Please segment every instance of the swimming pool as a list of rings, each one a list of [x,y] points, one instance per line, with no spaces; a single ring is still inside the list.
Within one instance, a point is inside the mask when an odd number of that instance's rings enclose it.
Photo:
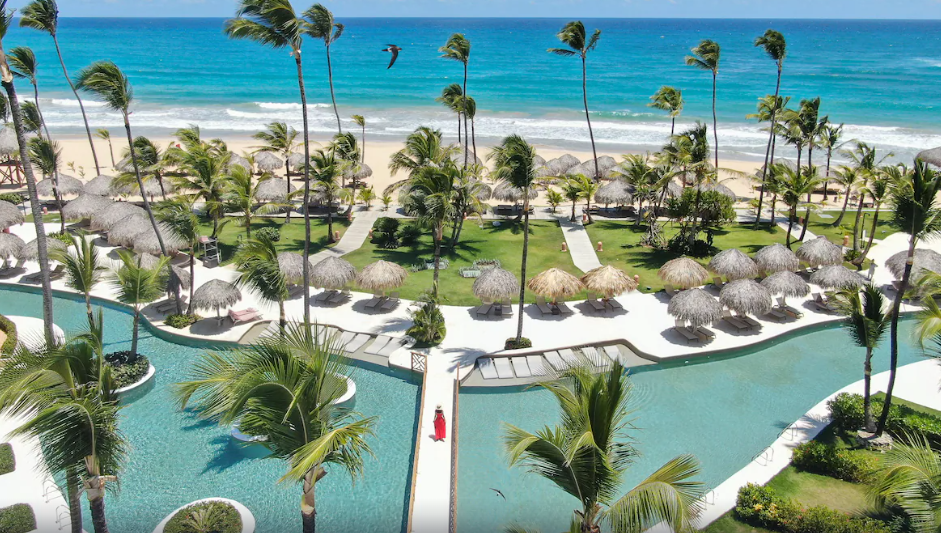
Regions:
[[[169,386],[185,378],[192,363],[205,349],[170,343],[152,336],[142,325],[139,351],[149,356],[157,371],[154,388],[123,410],[121,427],[131,443],[130,459],[121,477],[120,493],[105,498],[110,530],[122,533],[150,533],[162,518],[183,504],[207,497],[227,497],[245,504],[256,517],[258,533],[277,533],[300,529],[299,485],[276,482],[287,470],[284,462],[274,459],[249,459],[231,444],[228,430],[177,409]],[[420,386],[409,374],[369,368],[354,368],[353,377],[357,385],[356,410],[367,416],[377,416],[376,437],[369,440],[376,458],[365,458],[364,477],[352,485],[349,477],[336,469],[317,485],[318,527],[326,531],[372,531],[399,532],[405,529]],[[41,296],[36,293],[0,288],[0,314],[41,317]],[[131,315],[111,306],[104,307],[106,351],[129,348]],[[65,297],[55,298],[55,322],[67,332],[76,332],[86,326],[84,303]],[[86,508],[84,529],[93,530]]]
[[[633,420],[637,430],[630,432],[641,454],[626,474],[624,488],[632,487],[671,458],[683,453],[694,453],[702,463],[702,479],[710,489],[730,477],[775,440],[782,430],[829,394],[863,377],[864,350],[855,346],[842,328],[829,328],[810,332],[760,347],[760,351],[738,357],[727,357],[705,361],[652,366],[633,374]],[[495,532],[513,523],[545,532],[565,530],[577,502],[551,483],[520,468],[509,468],[501,440],[504,421],[530,431],[557,423],[557,406],[549,393],[539,389],[500,390],[464,388],[460,395],[460,413],[457,520],[460,533]],[[900,323],[900,365],[920,360],[919,352],[910,342],[912,321]],[[888,370],[888,339],[874,355],[874,373]],[[490,489],[501,490],[505,500]],[[905,391],[897,389],[898,396],[905,397]]]

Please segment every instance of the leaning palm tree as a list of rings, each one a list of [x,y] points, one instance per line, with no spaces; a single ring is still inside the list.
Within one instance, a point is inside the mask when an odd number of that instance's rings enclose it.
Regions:
[[[14,77],[16,77],[28,80],[33,87],[34,93],[34,101],[41,124],[47,138],[51,138],[49,132],[42,115],[39,103],[39,95],[37,77],[37,69],[38,63],[35,55],[31,48],[23,46],[11,49],[8,56],[8,60]]]
[[[835,124],[827,123],[820,134],[820,142],[821,146],[826,152],[826,163],[825,175],[828,181],[830,177],[830,169],[833,151],[840,148],[843,132],[844,124]],[[826,201],[828,196],[827,184],[825,182],[824,191],[824,201]]]
[[[294,150],[297,146],[296,139],[298,132],[292,127],[283,122],[279,122],[275,121],[268,124],[265,131],[261,131],[253,134],[253,138],[263,143],[263,145],[256,148],[256,151],[270,151],[280,154],[284,160],[286,176],[286,197],[290,197],[291,191],[290,179],[291,177],[289,158]],[[285,224],[290,223],[291,210],[289,207],[286,211]]]
[[[464,103],[465,103],[463,90],[460,85],[455,82],[444,87],[441,92],[441,96],[437,97],[435,100],[456,114],[457,118],[457,124],[458,144],[462,144],[462,130],[461,121],[464,110]]]
[[[249,346],[206,355],[192,370],[191,379],[177,385],[177,395],[182,406],[192,405],[203,416],[227,427],[236,422],[243,433],[264,437],[263,444],[277,457],[288,462],[289,470],[281,480],[302,483],[301,513],[303,533],[314,533],[316,529],[316,485],[325,476],[327,464],[347,471],[354,478],[362,474],[364,457],[371,453],[366,438],[373,435],[374,418],[366,418],[335,403],[346,391],[344,375],[346,369],[338,343],[304,325],[288,326],[285,335],[265,338]]]
[[[96,130],[95,136],[103,140],[107,141],[109,149],[110,159],[111,157],[112,168],[116,167],[116,166],[110,132],[108,129],[102,128]]]
[[[628,431],[632,429],[629,408],[632,387],[620,364],[615,363],[610,370],[596,375],[586,367],[574,367],[562,373],[563,381],[544,381],[538,385],[551,393],[558,402],[560,422],[554,427],[546,426],[533,433],[505,423],[504,442],[511,466],[521,466],[549,481],[577,500],[579,507],[573,511],[571,530],[585,533],[601,531],[601,522],[607,522],[612,533],[632,533],[648,530],[662,523],[671,531],[678,533],[696,532],[694,522],[701,510],[702,483],[692,479],[700,473],[699,461],[693,455],[681,455],[669,461],[633,488],[618,497],[625,473],[638,452],[628,439]]]
[[[361,127],[362,132],[361,136],[360,145],[361,148],[360,153],[361,158],[360,163],[365,163],[365,153],[366,133],[365,129],[366,125],[366,119],[361,115],[352,115],[351,118],[354,122],[356,124]],[[355,189],[355,183],[354,185],[354,191]]]
[[[598,167],[597,154],[590,120],[587,96],[587,54],[596,48],[602,31],[597,28],[589,38],[584,25],[581,21],[573,21],[568,23],[557,33],[557,38],[569,48],[549,48],[548,52],[563,56],[579,56],[582,64],[582,81],[584,109],[591,143],[595,169],[595,179],[600,178],[601,174]]]
[[[64,251],[54,254],[56,260],[64,265],[66,273],[66,283],[68,287],[82,294],[84,298],[89,326],[89,330],[95,328],[95,321],[92,309],[90,292],[102,279],[102,275],[106,269],[100,264],[98,250],[92,239],[87,239],[85,232],[80,232],[76,235],[71,236],[72,246],[75,250],[74,254]]]
[[[788,229],[786,237],[786,245],[790,246],[792,229],[797,217],[797,210],[803,199],[824,181],[817,174],[816,167],[811,167],[805,171],[799,171],[785,164],[779,164],[774,172],[779,179],[778,183],[782,200],[788,207]]]
[[[875,482],[870,486],[869,493],[880,509],[901,509],[911,522],[911,530],[920,533],[932,533],[941,530],[941,503],[937,497],[941,490],[941,455],[932,446],[923,434],[912,434],[895,444],[878,462],[874,472]]]
[[[869,253],[873,243],[878,225],[880,212],[882,205],[888,199],[891,185],[903,179],[908,170],[902,166],[888,166],[880,169],[874,177],[861,192],[861,194],[867,194],[873,199],[874,211],[872,224],[868,241],[861,254],[852,261],[857,267],[861,269]]]
[[[755,226],[756,230],[760,219],[761,208],[764,192],[764,182],[767,176],[768,168],[773,160],[772,154],[775,134],[776,115],[780,107],[777,104],[779,100],[781,78],[783,70],[783,62],[786,56],[786,40],[780,32],[768,28],[764,34],[756,39],[754,43],[755,47],[762,47],[770,58],[775,61],[777,69],[776,86],[773,101],[775,105],[771,106],[769,136],[761,179],[761,186],[758,203],[758,215],[756,219]],[[774,216],[772,212],[772,226]]]
[[[192,201],[200,200],[205,203],[205,210],[212,220],[213,224],[212,238],[216,238],[221,227],[221,220],[225,210],[225,196],[229,182],[226,172],[227,163],[230,156],[226,154],[220,154],[204,146],[193,146],[185,152],[175,150],[179,162],[178,166],[185,170],[185,174],[174,178],[176,186],[189,192],[185,195]],[[228,170],[243,168],[235,164]]]
[[[161,256],[152,268],[146,268],[141,266],[139,257],[135,257],[131,252],[124,250],[118,252],[122,265],[113,272],[111,280],[118,301],[132,307],[134,312],[132,326],[131,359],[136,359],[139,333],[140,312],[143,306],[156,300],[161,296],[166,286],[166,273],[173,270],[166,268],[169,261],[169,257]]]
[[[746,119],[756,119],[759,123],[770,122],[768,148],[766,154],[767,162],[757,175],[760,185],[760,190],[758,206],[756,212],[760,214],[765,192],[766,184],[770,170],[773,166],[775,145],[778,134],[778,114],[786,110],[790,97],[767,95],[758,101],[756,113],[746,115]],[[760,215],[755,220],[755,229],[757,229],[760,219]],[[774,224],[772,211],[770,223]]]
[[[224,181],[224,192],[221,198],[229,211],[241,214],[242,223],[246,231],[246,238],[250,239],[252,219],[256,214],[264,214],[280,207],[281,204],[269,203],[257,208],[256,196],[260,185],[271,178],[270,174],[264,174],[255,181],[250,172],[239,165],[234,165],[229,168],[229,174]]]
[[[173,234],[187,243],[189,258],[189,272],[190,276],[189,293],[189,302],[192,302],[195,286],[195,267],[196,259],[195,255],[200,242],[199,220],[193,209],[193,204],[184,197],[179,197],[170,201],[162,202],[156,214],[159,221]],[[187,314],[192,315],[194,311],[190,305],[187,310]]]
[[[21,106],[16,94],[14,79],[1,44],[12,22],[14,11],[6,8],[7,0],[0,0],[0,83],[3,87],[10,110],[19,149],[19,155],[30,200],[30,207],[37,236],[45,234],[42,209],[36,187],[36,182],[31,162]],[[48,249],[45,239],[38,239],[37,243],[43,301],[43,331],[46,344],[51,347],[55,341],[53,318],[53,298],[51,286]],[[79,522],[77,532],[82,530]],[[73,526],[73,533],[76,533],[76,526]]]
[[[76,98],[79,105],[95,166],[96,174],[101,174],[90,128],[84,106],[78,92],[79,88],[71,79],[63,59],[57,36],[58,30],[58,9],[56,0],[33,0],[21,9],[20,27],[30,28],[47,33],[52,37],[63,74]]]
[[[317,3],[307,10],[303,15],[306,20],[306,34],[315,39],[322,39],[325,44],[329,85],[333,107],[337,122],[338,133],[342,133],[342,129],[335,98],[333,82],[330,49],[332,44],[340,38],[344,30],[344,25],[335,21],[332,12],[321,4]]]
[[[844,202],[840,214],[830,226],[837,227],[841,224],[846,212],[852,189],[859,187],[861,180],[860,174],[856,168],[844,165],[838,168],[834,173],[834,181],[839,185],[844,186]]]
[[[717,120],[716,109],[716,85],[720,59],[720,47],[718,43],[708,39],[700,41],[700,44],[692,49],[692,55],[686,57],[686,64],[702,70],[710,71],[712,75],[712,94],[713,128],[715,151],[715,168],[719,168],[718,156]]]
[[[236,281],[236,285],[251,290],[265,300],[278,303],[280,332],[284,333],[286,324],[285,300],[289,297],[288,282],[280,267],[277,250],[274,242],[266,235],[260,234],[255,238],[249,238],[240,245],[235,256],[235,261],[241,274]]]
[[[462,63],[463,67],[463,82],[461,94],[461,104],[460,109],[464,119],[464,126],[465,140],[463,148],[464,150],[464,169],[468,166],[469,135],[467,125],[468,114],[467,109],[467,71],[471,47],[470,41],[462,34],[455,33],[450,36],[445,45],[439,48],[443,58],[450,59]]]
[[[393,176],[401,170],[407,171],[410,177],[426,166],[444,166],[454,152],[454,147],[443,144],[441,131],[432,129],[426,126],[421,126],[407,137],[404,147],[390,157],[389,170]]]
[[[439,290],[440,256],[445,224],[453,219],[457,211],[455,207],[456,185],[459,181],[461,173],[454,163],[450,162],[442,167],[430,166],[424,167],[408,180],[407,191],[402,201],[405,212],[414,217],[424,226],[431,228],[434,246],[434,266],[432,292],[432,300],[437,301]]]
[[[650,107],[667,112],[671,119],[671,137],[675,134],[675,119],[682,113],[684,102],[681,90],[670,86],[662,86],[655,94],[650,97],[651,102],[647,104]]]
[[[228,37],[235,39],[246,39],[277,49],[291,48],[291,55],[295,60],[301,104],[303,130],[304,162],[310,161],[308,114],[301,55],[302,40],[307,23],[297,16],[289,0],[239,0],[236,18],[227,20],[224,27],[224,31]],[[304,251],[305,262],[303,266],[305,280],[309,273],[309,262],[310,222],[309,213],[306,207],[309,203],[310,184],[309,179],[309,165],[304,164],[304,193],[303,197],[305,228]],[[310,324],[310,293],[309,286],[305,284],[303,292],[304,322]]]
[[[60,232],[65,232],[65,217],[61,216],[63,205],[62,196],[58,189],[59,179],[59,172],[61,164],[62,153],[62,149],[59,143],[48,138],[38,137],[32,137],[28,142],[30,156],[32,161],[40,170],[46,179],[51,179],[53,184],[53,194],[60,216]]]
[[[470,131],[469,135],[472,148],[472,153],[477,157],[475,126],[475,119],[477,108],[475,99],[465,94],[465,116],[470,119]],[[474,163],[476,164],[476,159]]]

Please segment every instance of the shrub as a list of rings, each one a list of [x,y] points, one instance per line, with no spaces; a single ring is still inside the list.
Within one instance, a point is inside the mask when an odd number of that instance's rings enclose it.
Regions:
[[[242,527],[240,515],[236,509],[228,503],[215,501],[217,502],[205,502],[189,506],[182,509],[169,520],[164,529],[164,533],[239,533]]]
[[[0,444],[0,475],[6,474],[15,471],[15,456],[11,444],[7,443]]]
[[[202,318],[201,316],[193,314],[194,315],[184,314],[171,314],[164,319],[164,323],[169,326],[178,329],[183,329],[188,327]]]
[[[16,347],[18,338],[15,324],[6,317],[0,314],[0,331],[4,331],[6,338],[2,345],[0,345],[0,355],[12,353]]]
[[[376,231],[394,235],[399,228],[400,224],[398,219],[389,217],[380,217],[374,222],[373,229]]]
[[[24,504],[19,504],[0,509],[0,533],[26,533],[36,529],[35,515],[30,505]]]
[[[423,232],[417,224],[407,224],[400,228],[397,233],[397,237],[402,245],[411,246],[416,245]]]
[[[507,350],[531,348],[532,344],[531,340],[523,336],[517,344],[515,337],[510,337],[505,342],[504,349]]]
[[[429,344],[438,344],[446,337],[446,327],[444,317],[435,301],[430,300],[423,303],[419,309],[410,313],[414,324],[407,330],[407,334],[413,337],[418,341]]]
[[[15,204],[22,204],[27,199],[22,194],[16,193],[4,193],[0,195],[0,201],[6,201]]]
[[[112,367],[112,375],[117,388],[125,387],[133,384],[137,382],[146,375],[149,368],[149,361],[146,357],[141,355],[133,356],[130,351],[121,351],[107,354],[105,357],[106,362]]]
[[[272,242],[278,242],[280,239],[280,228],[276,227],[265,227],[255,231],[255,238],[260,239],[266,238]]]
[[[854,431],[864,426],[864,413],[862,396],[854,394],[844,393],[840,393],[828,402],[828,407],[831,417],[831,424],[837,429],[843,431]]]
[[[72,235],[67,232],[54,232],[48,234],[48,237],[59,240],[69,246],[73,245],[73,239]]]
[[[893,404],[890,409],[886,425],[886,430],[895,437],[904,437],[909,434],[921,435],[928,439],[933,446],[941,446],[941,418],[933,415],[917,411],[905,405]],[[828,406],[831,416],[831,422],[837,430],[848,431],[855,431],[863,425],[863,396],[856,394],[841,393],[828,402]],[[872,408],[874,413],[877,417],[884,406],[884,400],[880,398],[872,398]]]
[[[866,455],[839,448],[831,444],[826,444],[816,441],[810,441],[795,447],[792,458],[792,464],[799,469],[851,482],[860,483],[869,482],[874,466],[871,456]]]
[[[739,490],[735,510],[736,516],[747,524],[785,533],[893,533],[886,523],[874,519],[852,517],[844,513],[822,506],[804,509],[792,500],[780,497],[770,488],[753,484],[749,484]]]

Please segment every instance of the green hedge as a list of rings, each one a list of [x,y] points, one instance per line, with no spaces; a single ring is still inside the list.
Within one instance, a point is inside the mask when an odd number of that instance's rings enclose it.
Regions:
[[[941,446],[941,417],[918,411],[908,406],[893,403],[889,411],[889,415],[886,425],[886,430],[895,437],[901,437],[912,434],[922,435],[926,437],[933,446]],[[832,425],[837,429],[843,431],[855,431],[864,426],[863,396],[858,394],[841,393],[828,402]],[[872,410],[877,419],[883,408],[884,402],[882,398],[872,397]]]
[[[0,347],[0,355],[12,353],[16,347],[18,338],[15,324],[6,317],[0,314],[0,329],[6,334],[6,339]]]
[[[875,461],[871,455],[842,449],[832,444],[826,444],[816,441],[810,441],[796,447],[793,452],[792,463],[798,469],[856,483],[865,483],[871,480]]]
[[[187,328],[194,323],[200,320],[200,316],[195,314],[191,315],[187,314],[171,314],[164,319],[164,323],[168,326],[178,329],[182,329]]]
[[[778,496],[773,489],[753,484],[749,484],[740,489],[736,502],[735,513],[739,519],[753,526],[760,527],[783,533],[893,533],[888,525],[876,519],[852,517],[844,513],[822,506],[803,508],[797,503],[789,499]]]
[[[10,473],[15,470],[15,456],[11,444],[7,443],[0,444],[0,475]]]
[[[35,515],[30,505],[24,504],[19,504],[0,509],[0,533],[26,533],[36,529]]]
[[[211,531],[215,533],[239,533],[242,527],[240,515],[234,507],[227,503],[215,501],[216,502],[205,502],[189,506],[181,510],[169,520],[164,529],[164,533],[200,533],[200,531]],[[197,529],[197,525],[202,526]]]

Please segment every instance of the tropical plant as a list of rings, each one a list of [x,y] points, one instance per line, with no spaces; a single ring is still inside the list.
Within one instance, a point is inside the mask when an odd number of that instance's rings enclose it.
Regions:
[[[221,198],[229,211],[241,213],[242,224],[246,230],[246,238],[251,238],[251,230],[252,218],[257,214],[265,214],[285,206],[272,202],[256,207],[259,202],[256,198],[259,186],[266,181],[271,178],[270,174],[264,174],[256,180],[252,177],[251,172],[238,165],[231,165],[229,169],[227,178],[224,184],[224,192]]]
[[[191,280],[195,280],[195,267],[196,259],[195,254],[198,247],[200,238],[199,227],[199,220],[193,210],[192,204],[184,197],[178,197],[171,201],[164,202],[157,211],[156,216],[172,232],[187,243],[189,258],[189,271],[190,277],[189,302],[192,303],[195,285]],[[195,316],[191,304],[185,313],[190,317]]]
[[[152,268],[141,267],[140,259],[128,251],[123,250],[118,252],[122,265],[112,272],[111,283],[116,292],[116,300],[133,308],[131,355],[129,362],[134,362],[138,354],[138,346],[140,313],[143,306],[158,299],[162,294],[166,285],[167,265],[170,259],[165,256],[161,256]]]
[[[878,159],[876,147],[860,141],[854,141],[852,148],[843,150],[842,155],[849,158],[861,179],[858,206],[853,228],[853,250],[858,251],[859,233],[862,210],[868,184],[877,177],[880,165],[893,154],[889,153]]]
[[[877,464],[874,474],[875,482],[870,486],[869,493],[879,509],[900,508],[911,521],[911,530],[920,533],[933,533],[941,529],[941,505],[935,495],[941,492],[941,455],[933,449],[926,437],[922,436],[910,435],[901,442],[896,443]]]
[[[141,173],[141,179],[145,183],[155,180],[160,188],[162,200],[167,200],[166,186],[163,179],[168,161],[174,160],[173,156],[168,156],[172,152],[162,150],[156,143],[144,136],[137,136],[133,141],[135,153]],[[135,191],[143,196],[143,192],[137,187],[136,174],[132,172],[122,172],[112,181],[112,190]],[[130,149],[122,149],[122,157],[126,159],[130,157]]]
[[[361,163],[365,163],[365,154],[366,132],[365,133],[366,122],[365,118],[361,115],[352,115],[351,118],[354,122],[356,124],[361,127],[362,132],[361,137],[360,145],[361,147],[360,151]]]
[[[362,201],[365,205],[368,210],[371,206],[371,202],[376,199],[376,195],[372,186],[361,189],[357,195],[359,201]],[[384,198],[387,196],[390,204],[392,199],[390,195],[385,195]],[[388,204],[385,204],[386,209],[388,209]]]
[[[668,86],[662,86],[650,98],[651,102],[646,106],[667,112],[671,119],[671,131],[670,135],[673,136],[675,132],[675,120],[682,112],[684,103],[682,91],[674,87]]]
[[[332,13],[323,4],[317,3],[303,13],[307,23],[305,30],[310,37],[323,40],[325,46],[329,85],[333,107],[337,122],[338,133],[343,133],[336,103],[333,82],[330,48],[341,36],[344,30],[344,25],[335,21]]]
[[[40,137],[45,126],[45,125],[37,107],[32,101],[23,101],[21,104],[21,111],[25,129],[29,133],[33,133]]]
[[[712,96],[713,126],[715,157],[715,168],[718,168],[718,149],[717,126],[716,103],[716,94],[717,76],[719,68],[720,58],[720,45],[714,41],[707,39],[703,39],[700,44],[692,49],[692,55],[686,57],[686,64],[702,70],[710,71],[712,75]]]
[[[206,212],[212,220],[213,226],[212,237],[216,238],[221,227],[220,223],[225,210],[225,196],[228,191],[229,180],[226,174],[229,157],[229,153],[220,153],[204,143],[199,145],[193,145],[185,150],[177,148],[172,149],[174,159],[178,161],[178,165],[185,173],[174,178],[176,185],[179,189],[189,191],[184,195],[191,202],[199,200],[204,202]],[[228,170],[238,172],[240,165],[232,165]]]
[[[776,129],[776,116],[779,110],[784,108],[787,104],[786,100],[782,102],[780,98],[780,87],[784,60],[786,56],[786,41],[783,35],[775,30],[769,29],[762,35],[755,39],[754,46],[763,48],[769,58],[775,62],[777,71],[775,92],[771,101],[769,121],[770,121],[769,136],[764,163],[761,176],[761,186],[759,194],[755,229],[757,229],[760,220],[764,193],[764,186],[769,166],[773,161],[774,144]],[[774,226],[774,214],[772,210],[771,219],[771,225]]]
[[[762,166],[757,175],[760,189],[756,213],[760,213],[766,191],[768,177],[774,162],[774,152],[778,135],[780,129],[778,115],[787,109],[790,97],[768,95],[758,100],[757,113],[745,115],[749,119],[755,119],[759,122],[770,122],[768,146],[766,150],[766,164]],[[774,213],[772,209],[769,224],[774,225]],[[757,229],[761,217],[757,215],[754,228]]]
[[[288,289],[288,281],[281,270],[278,258],[278,251],[273,240],[264,235],[259,235],[255,238],[249,238],[241,243],[236,253],[235,260],[241,273],[236,281],[236,285],[251,290],[267,301],[279,303],[279,322],[281,333],[285,331],[286,324],[285,301],[289,296]]]
[[[587,223],[592,224],[591,211],[591,201],[600,186],[597,181],[582,174],[577,174],[569,179],[574,182],[579,191],[580,199],[585,200],[585,213],[587,217]]]
[[[803,199],[819,186],[823,180],[817,175],[817,168],[813,166],[803,172],[783,163],[776,163],[777,168],[775,173],[778,179],[779,191],[782,200],[788,207],[788,230],[786,238],[786,245],[790,247],[792,227],[797,217],[797,210]]]
[[[551,208],[552,213],[555,213],[558,207],[565,199],[562,194],[558,191],[551,188],[546,191],[546,200],[549,204]]]
[[[460,95],[461,99],[460,111],[460,115],[463,115],[465,136],[463,149],[464,153],[464,159],[463,166],[467,169],[468,163],[469,135],[467,125],[468,116],[467,95],[467,71],[471,47],[470,41],[462,34],[455,33],[450,36],[445,45],[439,48],[443,58],[460,62],[463,66],[463,83]]]
[[[311,160],[313,178],[316,182],[315,189],[317,200],[327,208],[328,236],[327,243],[337,242],[333,230],[333,207],[339,192],[337,179],[341,174],[341,162],[337,160],[335,149],[319,150],[312,155]]]
[[[465,116],[471,120],[470,138],[472,147],[472,151],[476,161],[477,156],[475,126],[475,119],[477,108],[475,99],[465,94]]]
[[[80,231],[77,235],[69,235],[75,251],[74,255],[66,251],[54,253],[54,258],[64,266],[66,274],[66,283],[68,287],[82,294],[84,298],[89,327],[90,331],[96,328],[91,303],[91,291],[102,279],[103,272],[107,269],[100,264],[98,250],[92,239],[86,238],[86,234]]]
[[[459,241],[465,219],[471,216],[475,216],[480,220],[482,214],[486,213],[487,207],[485,200],[490,198],[490,189],[480,181],[478,176],[483,170],[481,166],[474,164],[468,168],[460,170],[454,186],[454,194],[452,198],[452,202],[454,209],[454,217],[451,222],[452,226],[449,248],[453,250]]]
[[[872,198],[875,209],[873,215],[873,220],[868,241],[862,252],[853,262],[859,269],[863,265],[873,244],[878,223],[882,204],[888,199],[890,189],[892,184],[904,179],[904,174],[909,171],[904,166],[887,166],[879,169],[874,177],[860,194],[867,194]]]
[[[37,77],[38,62],[34,53],[30,47],[21,46],[11,49],[8,55],[8,59],[12,74],[16,77],[28,80],[33,87],[34,93],[34,104],[36,108],[38,117],[47,138],[51,138],[42,115],[39,103],[39,95]]]
[[[458,144],[462,145],[462,130],[461,121],[464,111],[464,105],[465,101],[463,91],[460,85],[455,82],[444,87],[441,92],[441,96],[437,97],[435,100],[457,115],[457,122]]]
[[[408,172],[410,176],[416,173],[422,168],[428,166],[443,167],[455,152],[454,146],[443,145],[441,131],[425,126],[420,126],[407,137],[404,147],[392,155],[389,164],[389,170],[393,176],[403,170]],[[392,185],[393,189],[406,183],[402,181]]]
[[[838,149],[843,145],[841,144],[844,124],[838,124],[827,123],[820,133],[819,140],[820,146],[826,150],[826,161],[825,178],[829,181],[832,156],[834,150]],[[824,201],[827,201],[828,195],[828,191],[827,182],[825,182],[824,189]]]
[[[840,214],[837,218],[831,225],[833,227],[839,227],[845,215],[852,189],[859,188],[861,180],[860,175],[856,168],[848,166],[842,165],[834,172],[834,181],[839,185],[844,187],[844,202]]]
[[[58,185],[59,171],[61,164],[62,149],[59,143],[48,138],[38,137],[34,137],[28,140],[29,153],[31,160],[43,175],[45,179],[49,179],[53,181],[53,196],[60,214],[62,211],[63,205],[62,196],[59,192]],[[60,216],[60,232],[65,233],[65,218]]]
[[[452,162],[442,167],[428,166],[422,168],[408,181],[406,191],[402,199],[402,204],[406,213],[417,218],[419,224],[431,228],[434,245],[434,267],[431,300],[437,300],[438,296],[441,247],[445,224],[453,219],[457,211],[454,204],[456,192],[455,187],[462,173]]]
[[[109,149],[110,159],[111,157],[112,169],[116,166],[110,132],[108,129],[100,128],[95,131],[95,136],[103,140],[107,141]]]
[[[571,211],[570,222],[574,223],[577,219],[576,214],[576,207],[577,203],[582,197],[582,191],[579,183],[577,180],[570,178],[566,178],[560,185],[562,197],[566,200],[571,202]]]
[[[411,327],[407,330],[407,334],[418,341],[429,344],[438,344],[446,337],[446,326],[444,317],[440,310],[438,303],[433,297],[426,297],[420,304],[417,310],[409,312],[413,323]]]
[[[592,149],[595,171],[594,177],[599,179],[601,175],[598,165],[596,147],[590,120],[587,96],[587,54],[595,49],[600,39],[601,30],[597,29],[588,38],[584,24],[580,21],[570,21],[556,35],[559,40],[569,48],[551,48],[546,51],[554,54],[567,57],[576,56],[580,58],[582,66],[582,83],[584,108]]]
[[[280,154],[284,160],[286,176],[286,197],[290,197],[291,192],[290,177],[291,179],[290,165],[288,160],[294,150],[297,146],[296,139],[298,132],[292,127],[283,122],[279,122],[275,121],[268,124],[266,130],[257,132],[251,137],[261,142],[264,146],[256,147],[256,151],[270,151]],[[285,224],[289,223],[292,209],[286,209]]]
[[[325,340],[319,326],[291,325],[283,336],[265,338],[249,346],[206,355],[194,368],[191,380],[178,384],[177,393],[181,406],[192,405],[201,415],[227,427],[236,422],[243,433],[266,437],[263,443],[275,456],[289,462],[289,471],[280,480],[302,482],[301,514],[304,533],[314,533],[316,526],[316,485],[326,474],[325,466],[334,465],[345,470],[354,478],[362,474],[364,456],[371,453],[366,439],[373,435],[374,418],[365,418],[335,403],[346,392],[345,369],[339,345],[333,337]]]
[[[574,367],[562,373],[563,380],[544,381],[537,385],[551,393],[558,403],[560,423],[553,427],[547,426],[533,433],[505,423],[504,442],[511,466],[521,466],[551,482],[579,501],[579,507],[574,510],[570,531],[599,532],[601,522],[607,522],[614,533],[629,533],[645,531],[663,522],[672,532],[691,533],[697,530],[693,524],[701,509],[700,495],[704,484],[692,479],[700,473],[699,463],[693,455],[682,455],[672,459],[623,495],[617,496],[625,473],[638,452],[627,438],[631,425],[628,406],[632,387],[620,364],[615,363],[610,370],[596,375],[586,367]]]

